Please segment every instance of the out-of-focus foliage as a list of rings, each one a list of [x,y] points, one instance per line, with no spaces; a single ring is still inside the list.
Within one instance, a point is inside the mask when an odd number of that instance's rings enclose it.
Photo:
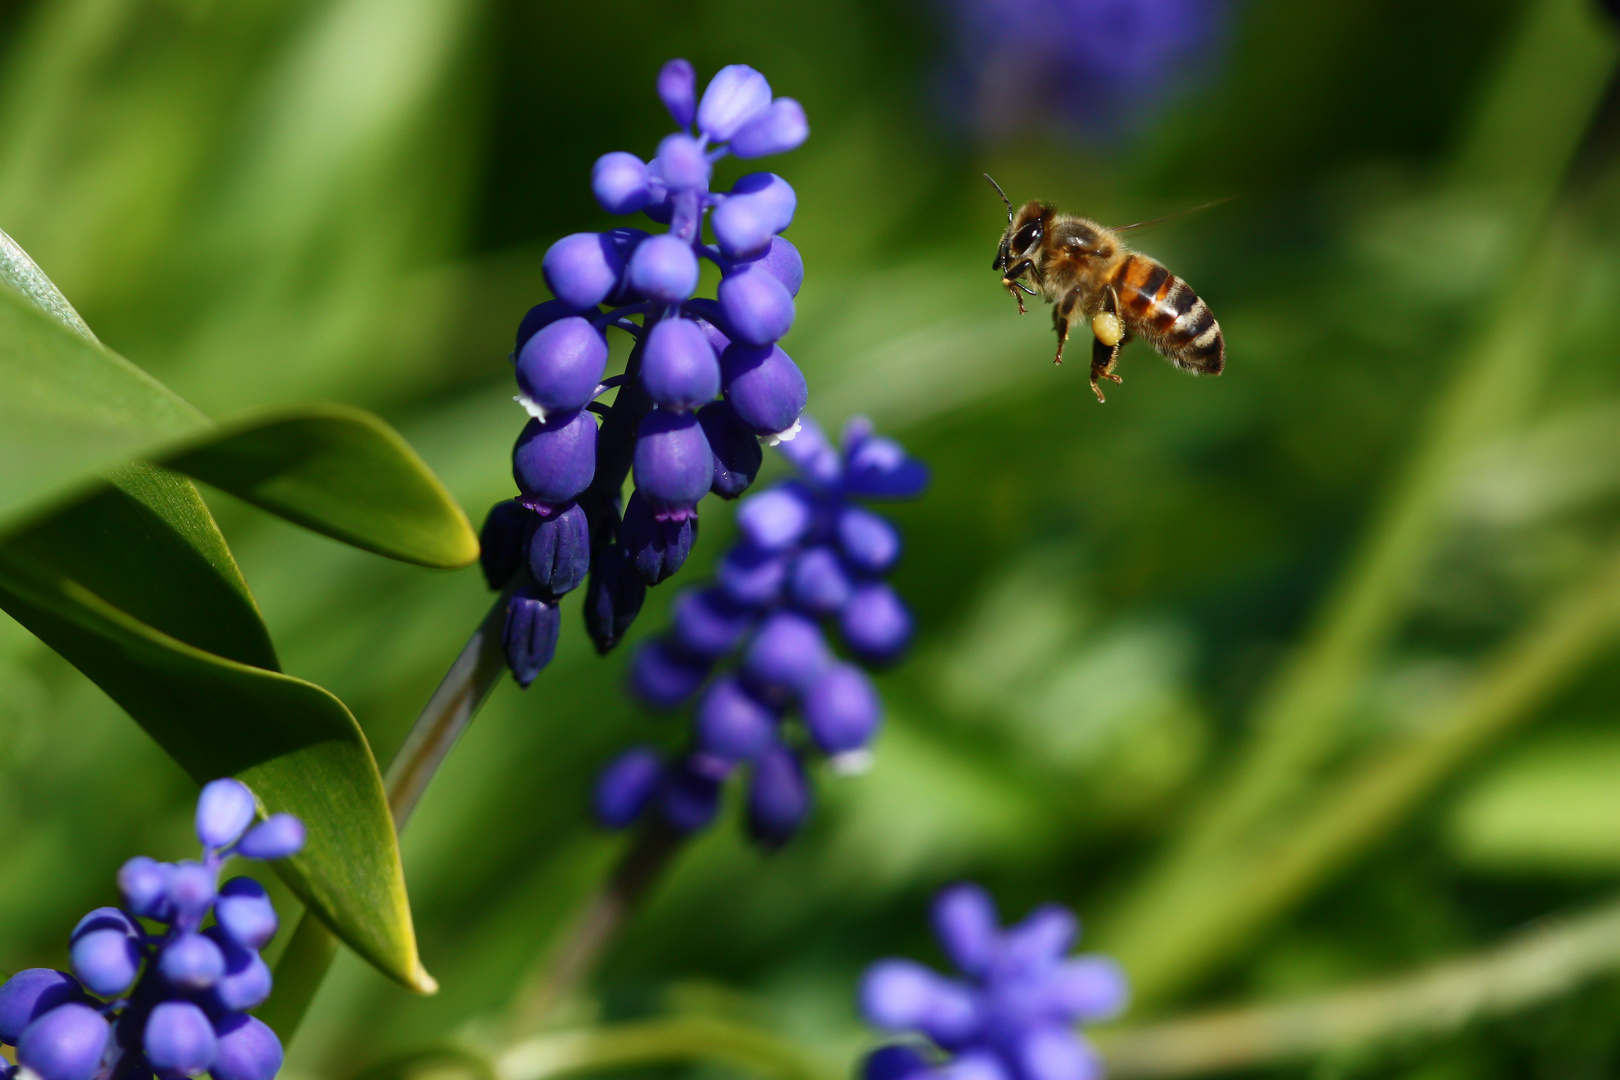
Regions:
[[[544,295],[539,256],[558,234],[608,225],[587,194],[590,162],[610,148],[648,155],[667,124],[649,105],[652,75],[667,56],[753,64],[806,106],[814,133],[789,170],[801,200],[790,232],[811,271],[787,348],[808,374],[813,413],[830,427],[864,411],[933,466],[935,489],[898,512],[909,546],[896,583],[918,614],[917,654],[882,683],[891,714],[868,776],[833,780],[809,833],[768,859],[720,827],[697,843],[612,953],[599,981],[603,1016],[640,1017],[673,1003],[758,1018],[838,1065],[868,1044],[851,1002],[855,976],[876,955],[933,956],[921,914],[936,887],[962,876],[985,881],[1010,914],[1052,897],[1115,927],[1154,856],[1190,829],[1247,736],[1260,694],[1301,641],[1425,434],[1464,344],[1496,315],[1527,243],[1514,184],[1552,186],[1534,139],[1589,107],[1570,74],[1491,112],[1504,65],[1546,3],[1250,0],[1204,82],[1127,143],[1102,147],[1033,136],[984,152],[942,129],[930,96],[943,42],[933,1],[572,5],[512,0],[37,0],[0,5],[0,222],[54,278],[104,340],[211,414],[324,397],[375,409],[398,426],[473,515],[511,492],[505,463],[517,418],[505,360],[517,318]],[[1531,917],[1608,896],[1618,872],[1620,683],[1608,644],[1518,720],[1244,941],[1237,953],[1158,1008],[1322,990],[1490,945]],[[568,633],[553,667],[527,694],[500,687],[417,810],[402,847],[424,961],[444,990],[419,1001],[346,956],[320,995],[288,1063],[300,1075],[347,1076],[503,1005],[617,848],[586,823],[586,794],[597,767],[630,741],[678,741],[681,727],[637,712],[619,692],[627,650],[601,660]],[[1447,490],[1443,527],[1321,770],[1425,730],[1494,651],[1611,556],[1619,513],[1616,201],[1602,192],[1579,229],[1568,288],[1533,318],[1547,356]],[[107,900],[111,871],[129,851],[184,849],[192,785],[105,697],[15,623],[0,623],[0,966],[59,963],[72,912]],[[489,601],[475,570],[434,576],[374,559],[207,492],[291,672],[335,691],[386,758]],[[1037,195],[1108,222],[1137,221],[1235,193],[1231,204],[1132,235],[1207,298],[1225,329],[1230,364],[1220,380],[1190,380],[1134,344],[1121,359],[1125,383],[1097,408],[1076,365],[1054,369],[1045,312],[1020,319],[987,268],[1005,213],[978,175],[988,169],[1016,200]],[[1620,1060],[1620,982],[1607,975],[1522,1015],[1334,1059],[1333,1076],[1562,1077],[1611,1074]],[[727,513],[709,510],[690,572],[698,580],[728,539]],[[632,638],[660,625],[670,597],[655,590]],[[1595,6],[1578,31],[1609,49]],[[1461,185],[1468,173],[1506,178],[1505,189]]]

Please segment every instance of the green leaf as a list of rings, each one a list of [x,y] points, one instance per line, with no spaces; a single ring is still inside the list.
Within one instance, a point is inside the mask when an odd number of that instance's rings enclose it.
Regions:
[[[72,543],[70,515],[65,515],[0,553],[0,605],[109,694],[198,782],[232,774],[250,785],[268,812],[291,812],[306,821],[309,839],[305,852],[275,865],[296,892],[349,945],[386,974],[423,993],[437,988],[419,962],[393,827],[377,767],[358,724],[340,700],[314,684],[213,653],[155,628],[34,557],[51,542]],[[191,558],[182,545],[172,546],[177,559],[143,561],[143,571],[178,580],[205,580],[185,565]],[[128,589],[126,594],[171,620],[179,614],[163,588]],[[154,510],[132,492],[136,483],[86,504],[86,515],[128,499]],[[211,621],[179,618],[179,628],[197,637]],[[85,543],[85,555],[94,558],[99,537]],[[225,593],[217,591],[211,601],[226,609]],[[142,509],[125,505],[121,512],[138,517]]]
[[[305,527],[378,554],[430,567],[451,568],[467,565],[478,557],[478,540],[460,507],[399,434],[370,412],[344,406],[323,403],[245,419],[205,436],[180,452],[159,454],[164,463]]]

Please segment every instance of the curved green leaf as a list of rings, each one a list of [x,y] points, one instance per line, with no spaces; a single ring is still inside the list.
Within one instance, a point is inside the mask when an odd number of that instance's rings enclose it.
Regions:
[[[347,943],[378,968],[421,993],[437,989],[418,957],[394,833],[377,767],[358,724],[340,700],[314,684],[205,651],[152,627],[18,549],[9,548],[0,555],[0,605],[109,694],[199,783],[228,774],[249,783],[268,811],[294,813],[310,824],[305,852],[275,865],[297,894]]]
[[[451,568],[467,565],[478,557],[478,540],[461,509],[430,470],[396,431],[371,413],[342,405],[319,404],[243,419],[200,438],[181,451],[157,455],[166,464],[305,527],[377,554],[430,567]]]

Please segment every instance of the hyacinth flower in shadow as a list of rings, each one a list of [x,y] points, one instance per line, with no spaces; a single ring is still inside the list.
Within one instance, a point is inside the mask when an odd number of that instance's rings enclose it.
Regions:
[[[858,993],[861,1011],[869,1022],[886,1032],[918,1034],[923,1040],[887,1045],[868,1055],[861,1074],[866,1080],[1096,1080],[1103,1075],[1101,1059],[1087,1041],[1073,1030],[1075,1024],[1112,1018],[1125,1008],[1128,988],[1122,971],[1111,959],[1098,955],[1068,956],[1080,930],[1073,912],[1058,905],[1043,905],[1013,927],[1001,930],[993,901],[983,888],[963,883],[941,891],[932,908],[934,930],[943,950],[964,977],[951,979],[913,961],[888,958],[867,970]]]
[[[259,953],[278,930],[277,916],[263,887],[247,876],[218,883],[219,870],[232,855],[267,860],[286,858],[302,849],[306,833],[297,818],[281,813],[255,824],[256,801],[247,787],[234,779],[221,779],[204,786],[196,810],[196,832],[203,846],[203,859],[164,864],[143,856],[127,861],[117,875],[124,906],[97,908],[79,921],[70,938],[71,974],[46,968],[24,969],[0,986],[0,1042],[16,1046],[17,1067],[0,1064],[0,1077],[33,1076],[43,1080],[151,1080],[152,1076],[193,1077],[208,1071],[216,1080],[272,1080],[280,1068],[284,1051],[271,1028],[245,1011],[263,1003],[271,992],[272,974]]]
[[[693,703],[690,745],[675,756],[646,745],[628,750],[604,769],[593,793],[596,819],[610,829],[641,825],[615,870],[519,992],[510,1021],[515,1033],[525,1033],[543,1022],[552,1008],[584,980],[619,927],[660,877],[686,838],[715,820],[726,780],[740,770],[747,771],[747,824],[751,837],[764,848],[781,847],[801,828],[811,812],[813,791],[804,758],[812,752],[826,757],[836,772],[863,771],[881,721],[881,699],[861,667],[885,667],[899,660],[911,642],[913,621],[905,605],[885,581],[902,553],[899,531],[864,501],[917,497],[929,482],[927,468],[861,418],[849,422],[837,447],[807,415],[796,438],[777,447],[796,468],[797,477],[741,501],[738,510],[739,541],[723,558],[714,581],[677,599],[670,629],[641,648],[631,664],[630,692],[653,709],[674,710]],[[834,624],[854,663],[837,658],[822,631]]]
[[[791,98],[773,98],[764,76],[740,64],[721,69],[699,101],[691,65],[677,59],[660,72],[658,90],[680,130],[664,139],[650,164],[627,152],[606,153],[592,169],[592,190],[603,209],[619,214],[643,213],[669,230],[656,236],[632,227],[565,236],[548,250],[542,268],[555,298],[530,310],[518,329],[514,360],[519,402],[531,415],[512,453],[518,497],[493,507],[483,531],[485,573],[492,588],[510,588],[503,639],[508,664],[518,683],[527,686],[552,658],[560,625],[559,598],[586,583],[585,624],[597,648],[605,653],[618,642],[640,609],[646,589],[679,571],[697,536],[697,504],[711,491],[733,499],[750,483],[760,461],[759,441],[791,439],[808,394],[803,375],[776,343],[791,327],[804,268],[795,248],[778,235],[792,220],[797,198],[787,182],[772,173],[748,173],[726,194],[708,190],[714,163],[728,154],[751,159],[795,149],[809,134],[803,109]],[[625,374],[604,381],[610,328],[636,339]],[[723,272],[715,299],[696,299],[700,259],[709,259]],[[627,471],[634,477],[635,492],[621,508],[620,491]],[[610,390],[618,391],[611,408],[596,400]],[[715,243],[703,237],[705,214]]]
[[[1220,48],[1230,0],[938,0],[945,8],[952,55],[944,71],[944,114],[952,125],[965,125],[973,137],[992,141],[1052,121],[1103,138],[1118,138],[1149,120],[1167,101],[1209,67],[1212,54]]]

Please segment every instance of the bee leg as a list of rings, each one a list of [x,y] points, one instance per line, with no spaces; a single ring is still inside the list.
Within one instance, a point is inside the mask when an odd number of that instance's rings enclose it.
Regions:
[[[1106,379],[1118,384],[1122,382],[1121,377],[1113,372],[1114,367],[1124,340],[1117,341],[1112,345],[1106,345],[1101,340],[1093,339],[1092,347],[1091,386],[1100,404],[1106,400],[1102,390],[1098,384],[1098,379]]]
[[[1100,403],[1105,403],[1105,397],[1098,384],[1098,379],[1107,379],[1117,384],[1122,382],[1121,377],[1113,372],[1121,348],[1130,335],[1119,322],[1117,293],[1111,285],[1103,293],[1102,310],[1097,318],[1093,320],[1094,335],[1091,380],[1091,386]]]
[[[1013,295],[1017,303],[1020,314],[1026,314],[1026,309],[1023,302],[1023,293],[1028,292],[1033,295],[1033,291],[1024,286],[1018,279],[1025,273],[1034,268],[1032,260],[1024,259],[1005,269],[1001,284]]]
[[[1054,309],[1054,326],[1058,336],[1058,345],[1054,364],[1061,364],[1072,318],[1075,316],[1081,298],[1080,291],[1076,289],[1070,291]]]

